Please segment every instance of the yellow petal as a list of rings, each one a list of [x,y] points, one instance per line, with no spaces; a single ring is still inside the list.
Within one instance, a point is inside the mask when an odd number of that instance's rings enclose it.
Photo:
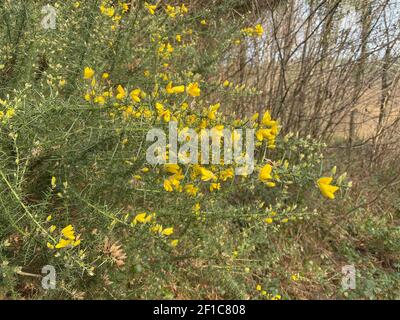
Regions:
[[[331,177],[320,177],[322,178],[318,179],[318,184],[325,184],[329,185],[332,182],[333,178]]]

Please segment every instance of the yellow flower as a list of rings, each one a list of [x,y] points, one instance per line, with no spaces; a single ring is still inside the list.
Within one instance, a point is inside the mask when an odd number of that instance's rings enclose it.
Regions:
[[[109,78],[109,74],[107,73],[103,73],[102,76],[103,79],[108,79]]]
[[[55,248],[59,249],[64,248],[72,244],[72,242],[69,238],[68,240],[64,239],[60,239],[58,243],[56,244]]]
[[[271,173],[272,171],[272,166],[270,164],[266,164],[263,168],[262,167],[259,173],[259,179],[263,182],[265,183],[272,179]]]
[[[94,75],[94,71],[93,69],[89,67],[85,67],[84,70],[84,79],[91,79]]]
[[[200,21],[201,25],[206,25],[207,24],[206,19],[205,21],[204,19]]]
[[[223,86],[225,87],[228,87],[230,83],[228,80],[226,80],[223,82]]]
[[[49,230],[50,232],[51,233],[55,231],[56,227],[57,226],[54,225],[50,226]]]
[[[189,83],[189,84],[186,89],[188,94],[193,97],[197,97],[200,96],[201,91],[199,86],[197,82],[193,83]]]
[[[156,14],[155,13],[155,11],[157,7],[157,5],[151,5],[146,2],[145,3],[145,7],[149,12],[152,15]]]
[[[184,177],[181,172],[179,172],[175,174],[170,177],[169,178],[172,184],[177,187],[178,185],[179,187],[180,182]]]
[[[272,224],[273,223],[273,219],[271,218],[266,218],[264,221],[268,224]]]
[[[189,195],[196,196],[197,192],[198,192],[198,188],[196,187],[192,184],[187,184],[184,188],[184,189]]]
[[[50,244],[52,243],[47,242],[47,247],[50,249],[54,249],[54,245]]]
[[[145,213],[139,213],[134,217],[133,224],[136,225],[138,223],[143,223],[143,224],[147,223],[151,221],[153,217],[152,215],[148,215]]]
[[[53,176],[51,179],[51,186],[53,190],[56,186],[56,177]]]
[[[172,88],[173,92],[178,94],[179,93],[183,93],[185,90],[185,86],[183,85],[179,85],[181,86],[176,86]]]
[[[172,82],[169,82],[167,86],[166,87],[166,92],[169,94],[173,94],[174,92],[172,88]]]
[[[156,233],[161,233],[162,231],[162,226],[159,224],[157,224],[153,226],[149,229],[153,232]]]
[[[139,223],[144,223],[146,217],[146,213],[141,213],[137,214],[134,218],[133,223],[134,224],[136,225],[139,221]]]
[[[122,10],[123,8],[122,12],[124,13],[128,11],[129,7],[130,4],[124,2],[123,4],[122,2]]]
[[[296,281],[298,281],[300,278],[299,274],[292,274],[291,276],[291,280]]]
[[[254,34],[255,32],[257,36],[260,37],[263,35],[264,30],[261,24],[257,24],[254,28]]]
[[[46,222],[48,222],[52,220],[52,216],[50,215],[46,218]]]
[[[159,115],[161,115],[164,111],[164,106],[160,103],[156,102],[155,107]]]
[[[335,199],[335,195],[334,194],[339,188],[339,187],[331,185],[331,183],[333,179],[332,177],[323,177],[319,179],[318,178],[317,184],[318,182],[318,186],[323,196],[327,198],[332,200]]]
[[[125,98],[126,94],[126,92],[124,88],[120,85],[118,85],[117,90],[117,92],[116,99],[121,100]]]
[[[172,86],[172,82],[169,82],[166,88],[167,93],[170,94],[176,94],[183,93],[185,91],[185,87],[184,85],[176,86]]]
[[[175,174],[180,172],[181,170],[179,165],[177,164],[166,164],[165,163],[164,168],[166,172]]]
[[[114,7],[105,8],[104,6],[101,6],[100,9],[102,13],[110,17],[114,16],[115,11]]]
[[[141,90],[139,89],[135,89],[130,92],[131,99],[135,102],[140,102],[141,98],[140,100]]]
[[[262,124],[267,126],[271,126],[276,122],[272,121],[272,119],[270,113],[267,111],[266,111],[263,116],[262,120]]]
[[[178,245],[179,241],[178,239],[175,239],[170,242],[170,243],[172,247],[176,247]]]
[[[202,119],[199,125],[199,128],[204,129],[206,128],[208,123],[207,124],[207,120],[203,119],[203,121]],[[201,130],[201,135],[206,133],[205,131]]]
[[[176,12],[175,7],[168,5],[167,6],[165,10],[168,15],[172,18],[174,18],[176,16]]]
[[[181,42],[181,35],[177,34],[175,38],[177,40],[175,41]]]
[[[173,227],[168,228],[164,229],[161,233],[163,235],[168,236],[172,234],[173,234],[174,230],[173,231]]]
[[[201,207],[199,203],[197,203],[192,207],[192,211],[196,214],[198,214],[200,211]]]
[[[6,113],[6,118],[11,119],[15,114],[15,109],[13,108],[11,108],[7,110]]]
[[[252,27],[248,27],[241,30],[241,31],[247,35],[250,36],[252,36],[254,32],[254,29]]]
[[[164,122],[169,122],[171,118],[171,112],[168,110],[164,110],[164,106],[160,103],[156,103],[155,107],[159,116],[163,118]]]
[[[146,118],[150,118],[152,115],[153,114],[152,111],[146,108],[143,112],[144,117]]]
[[[209,110],[207,116],[210,120],[215,120],[216,118],[215,114],[218,110],[220,107],[220,103],[216,103],[218,104],[211,105],[209,108]]]
[[[66,238],[70,240],[74,240],[75,238],[74,229],[72,225],[69,225],[67,226],[61,230],[62,235]]]
[[[234,177],[234,170],[231,168],[227,168],[229,169],[223,170],[220,172],[220,176],[219,176],[222,181],[226,181],[226,180]]]
[[[217,179],[213,172],[204,168],[200,168],[201,178],[204,181],[208,181],[212,179],[214,180],[218,180]]]
[[[102,96],[98,96],[96,97],[95,97],[93,101],[95,102],[93,103],[99,103],[97,104],[104,105],[105,103],[105,98]]]
[[[61,87],[65,85],[66,84],[66,80],[65,79],[61,79],[59,82],[59,86]]]
[[[211,183],[210,188],[211,193],[213,190],[220,190],[220,183]]]
[[[257,291],[261,291],[262,289],[261,285],[259,283],[258,285],[257,283],[256,288]]]
[[[183,14],[188,12],[188,8],[184,5],[186,4],[182,4],[180,10],[182,14]]]
[[[168,192],[172,192],[173,190],[173,188],[170,180],[166,179],[165,181],[164,179],[164,189]]]
[[[191,177],[193,180],[199,175],[201,175],[201,166],[197,164],[195,164],[194,166],[193,164],[192,170]]]
[[[171,53],[175,50],[174,49],[170,43],[168,43],[167,46],[167,52],[169,53]]]
[[[171,118],[171,114],[170,110],[165,110],[161,115],[164,121],[165,122],[169,122]]]

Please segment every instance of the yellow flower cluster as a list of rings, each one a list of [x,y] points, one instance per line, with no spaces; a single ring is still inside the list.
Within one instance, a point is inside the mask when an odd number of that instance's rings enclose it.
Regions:
[[[74,247],[78,246],[81,242],[80,238],[79,240],[79,235],[75,237],[74,227],[70,225],[67,226],[61,230],[61,234],[58,243],[54,244],[48,242],[46,246],[50,249],[55,249],[53,248],[60,249],[70,247]],[[50,232],[53,232],[56,228],[55,226],[51,226],[50,228]]]
[[[174,229],[173,227],[163,228],[163,226],[155,221],[156,219],[156,213],[148,214],[144,212],[135,215],[131,224],[133,226],[135,226],[139,224],[143,225],[150,224],[150,228],[149,229],[152,233],[167,237],[172,235],[174,233]],[[170,245],[173,247],[177,246],[177,245],[179,241],[178,239],[174,239],[170,241]]]
[[[177,122],[178,135],[192,129],[202,137],[206,129],[212,129],[211,135],[219,137],[222,146],[224,128],[255,129],[256,153],[263,155],[260,163],[256,164],[257,175],[243,175],[236,178],[242,182],[246,179],[252,180],[249,184],[258,183],[261,190],[266,186],[271,188],[281,181],[282,163],[271,161],[265,164],[266,155],[275,149],[280,129],[279,122],[271,117],[270,111],[265,111],[260,120],[258,113],[248,118],[231,120],[224,116],[224,105],[208,94],[208,83],[201,76],[186,69],[180,72],[177,64],[181,61],[185,46],[189,46],[195,35],[191,29],[178,30],[176,34],[163,35],[162,30],[149,34],[149,54],[154,56],[155,65],[138,66],[144,80],[129,86],[123,83],[112,84],[109,73],[98,74],[90,67],[85,67],[83,75],[86,85],[84,97],[91,105],[103,107],[113,120],[121,120],[128,125],[132,123],[136,128],[164,127],[171,121]],[[201,214],[199,199],[206,195],[214,196],[232,184],[230,180],[235,180],[235,170],[238,166],[239,159],[235,158],[232,163],[226,163],[221,159],[219,164],[206,165],[199,154],[198,164],[165,164],[162,169],[158,167],[143,167],[132,174],[135,185],[154,184],[167,193],[179,193],[183,196],[193,198],[192,211],[198,219],[205,218]],[[169,18],[174,19],[187,13],[185,5],[174,6],[150,1],[144,3],[144,13],[149,15],[146,19],[156,19],[158,15],[166,14]],[[152,233],[163,236],[168,236],[174,233],[173,227],[164,228],[156,222],[155,214],[137,213],[132,222],[133,226],[148,225]],[[105,1],[100,8],[101,13],[119,22],[118,16],[125,10],[123,6],[108,5]],[[230,94],[247,90],[241,85],[235,85],[229,79],[217,83],[223,93]],[[329,181],[320,178],[318,185],[324,197],[333,199],[337,187],[331,186]],[[244,36],[263,37],[264,30],[261,24],[241,30]],[[266,224],[272,224],[275,220],[284,223],[289,221],[289,215],[277,219],[275,211],[270,210],[270,214],[263,218]],[[168,144],[162,155],[167,162],[173,154],[171,148]],[[132,140],[130,136],[121,138],[121,144],[125,147]],[[232,135],[232,142],[241,140],[240,134],[234,131]],[[199,23],[205,28],[207,21],[203,20]],[[177,239],[172,241],[171,245],[179,243]],[[245,158],[246,154],[242,153],[240,157]],[[182,154],[174,155],[181,159]],[[234,90],[228,89],[235,86]]]
[[[242,29],[242,33],[248,36],[255,37],[262,37],[264,30],[261,24],[257,24],[257,25],[253,27],[249,27]]]
[[[175,18],[178,16],[183,16],[188,13],[188,8],[183,4],[180,6],[172,6],[167,4],[165,10],[165,11],[170,18]]]
[[[201,96],[201,90],[198,82],[190,82],[186,85],[169,81],[165,86],[165,90],[160,90],[157,82],[151,97],[147,100],[147,94],[140,88],[133,88],[128,96],[128,90],[119,84],[115,91],[99,86],[96,80],[95,72],[91,67],[86,67],[83,74],[83,78],[90,83],[84,99],[100,105],[111,104],[123,113],[123,119],[128,120],[133,117],[152,124],[155,120],[167,123],[173,120],[178,122],[178,129],[180,134],[185,132],[190,127],[194,128],[201,136],[205,134],[205,129],[213,129],[211,132],[212,136],[222,137],[225,126],[221,123],[225,120],[220,112],[221,104],[218,102],[205,107],[200,114],[195,110],[190,109],[186,100],[178,109],[176,105],[167,108],[165,104],[169,101],[170,96],[176,99],[174,95],[181,95],[186,93],[186,98],[195,98]],[[211,192],[219,191],[223,187],[221,183],[234,178],[235,164],[228,166],[221,160],[220,165],[205,166],[197,164],[189,164],[185,170],[190,174],[185,176],[179,164],[168,164],[163,167],[168,176],[163,182],[163,188],[168,192],[184,192],[190,196],[204,195],[200,192],[202,183],[207,183],[207,189]],[[267,148],[274,149],[277,136],[279,132],[279,125],[277,121],[272,119],[270,113],[266,110],[259,125],[256,121],[259,114],[254,115],[249,121],[236,120],[231,123],[231,127],[241,127],[246,122],[257,130],[255,135],[258,141],[257,145],[261,147],[265,140]],[[272,176],[272,166],[268,164],[260,169],[259,177],[260,181],[270,187],[275,186],[275,181],[280,178],[276,175]],[[240,139],[240,134],[235,131],[231,135],[234,143]],[[167,151],[163,159],[168,160],[169,156]],[[161,48],[168,51],[168,44]],[[153,102],[155,97],[161,100]],[[190,177],[190,181],[182,182]],[[107,85],[111,84],[107,78]],[[165,100],[160,96],[164,96]],[[182,155],[178,155],[180,159]]]
[[[129,9],[129,3],[120,1],[119,0],[117,4],[112,3],[109,1],[103,1],[99,8],[101,13],[111,19],[113,23],[110,30],[114,30],[118,27],[121,20],[123,16]]]
[[[184,5],[186,4],[182,4],[179,6],[172,6],[168,4],[167,3],[164,9],[166,14],[171,18],[175,18],[178,16],[182,17],[183,16],[189,12],[188,8]],[[146,2],[144,4],[145,9],[152,15],[154,15],[155,14],[158,7],[158,3],[154,4],[150,4]]]
[[[262,286],[259,284],[257,284],[256,287],[256,291],[258,291],[261,295],[262,296],[269,300],[281,300],[282,298],[283,297],[279,294],[275,294],[269,293],[265,290],[263,290]]]
[[[15,108],[12,107],[8,105],[7,101],[0,99],[0,107],[2,106],[4,109],[3,111],[0,109],[0,122],[6,123],[7,122],[12,118],[14,117],[15,113]]]
[[[275,186],[275,182],[271,181],[273,180],[272,174],[271,176],[272,170],[272,166],[269,164],[267,164],[261,168],[259,174],[259,179],[268,186],[270,187],[274,187]]]
[[[272,120],[270,113],[266,111],[263,116],[260,126],[256,133],[256,138],[261,142],[265,140],[269,141],[268,142],[268,147],[269,149],[273,149],[275,148],[275,144],[276,136],[278,135],[279,131],[279,124],[276,120]]]
[[[338,190],[339,190],[339,187],[331,185],[331,183],[333,179],[332,177],[323,177],[319,179],[318,179],[317,183],[320,190],[322,194],[325,198],[333,200],[335,197],[334,193]]]
[[[95,71],[89,67],[84,67],[83,78],[86,80],[90,80],[90,84],[84,96],[85,100],[89,102],[91,101],[102,106],[106,104],[108,100],[114,97],[117,100],[125,102],[125,100],[128,96],[128,90],[121,85],[118,85],[114,93],[112,89],[104,89],[104,87],[99,86],[95,76]],[[172,82],[169,82],[165,88],[165,92],[170,95],[175,94],[181,94],[186,92],[189,97],[199,97],[201,92],[198,82],[190,83],[185,87],[185,85],[180,85],[174,86]],[[133,104],[138,103],[147,96],[145,92],[139,88],[135,88],[130,91],[129,95]],[[171,110],[164,110],[164,107],[162,103],[155,103],[155,108],[158,114],[165,122],[169,122],[171,118]],[[143,114],[142,113],[136,114],[133,110],[133,106],[121,107],[121,109],[129,114],[139,117]],[[153,113],[147,108],[142,110],[147,117],[150,117]],[[107,73],[103,73],[101,79],[104,81],[110,77]],[[153,92],[153,96],[157,96],[158,92]],[[183,103],[182,107],[186,106],[188,105]],[[99,91],[103,91],[99,94],[97,92]],[[118,104],[114,104],[114,106],[119,106]]]

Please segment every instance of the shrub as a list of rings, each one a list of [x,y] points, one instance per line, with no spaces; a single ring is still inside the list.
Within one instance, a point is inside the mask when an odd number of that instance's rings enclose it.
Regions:
[[[216,76],[227,51],[244,41],[265,38],[261,25],[249,25],[229,8],[231,1],[202,10],[193,10],[183,4],[153,5],[140,3],[104,2],[98,7],[94,1],[57,4],[57,29],[53,31],[37,29],[41,5],[17,0],[17,4],[5,3],[3,9],[19,15],[21,34],[10,36],[17,46],[10,48],[5,42],[7,29],[2,28],[2,55],[9,57],[1,71],[2,84],[6,84],[0,103],[0,169],[1,239],[0,255],[3,265],[2,294],[17,297],[22,295],[58,298],[185,298],[189,297],[258,298],[280,299],[283,295],[275,281],[259,284],[267,271],[275,269],[278,261],[265,259],[268,250],[275,245],[268,234],[276,234],[316,215],[317,211],[310,204],[323,201],[320,192],[332,200],[338,185],[340,197],[345,195],[348,185],[344,175],[338,176],[334,167],[329,174],[323,166],[323,143],[293,134],[281,136],[279,122],[265,109],[262,114],[239,116],[233,113],[235,97],[258,94],[254,89],[231,84],[231,80]],[[213,135],[221,135],[224,129],[255,129],[255,171],[242,175],[234,175],[246,154],[240,154],[230,165],[222,161],[216,164],[176,164],[154,165],[145,160],[150,144],[145,135],[154,127],[168,131],[170,123],[176,123],[180,134],[192,127],[201,137],[205,129],[214,128]],[[57,289],[43,292],[37,282],[21,281],[19,275],[38,275],[43,265],[53,265],[57,272]],[[170,144],[163,156],[168,161],[174,153]],[[238,132],[232,135],[233,143],[246,136]],[[7,21],[8,31],[14,27]],[[230,24],[224,24],[228,15]]]

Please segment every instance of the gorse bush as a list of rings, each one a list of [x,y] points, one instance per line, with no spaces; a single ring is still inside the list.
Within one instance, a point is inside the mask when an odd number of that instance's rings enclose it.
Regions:
[[[318,204],[345,196],[349,182],[333,168],[323,166],[323,143],[294,134],[280,135],[279,120],[265,108],[261,114],[236,115],[234,111],[236,97],[258,95],[257,90],[235,84],[232,80],[221,75],[219,68],[229,52],[244,42],[264,41],[267,36],[260,23],[250,24],[245,16],[232,9],[242,1],[220,1],[204,10],[179,1],[148,2],[92,1],[52,2],[57,11],[55,30],[41,28],[43,1],[5,1],[2,5],[0,84],[0,220],[2,274],[0,295],[13,297],[80,298],[251,298],[279,299],[291,297],[280,290],[279,278],[274,276],[280,261],[277,253],[272,254],[274,237],[318,215]],[[233,145],[246,139],[245,129],[254,129],[254,169],[237,176],[235,171],[250,155],[244,151],[229,164],[222,158],[218,164],[193,163],[169,163],[171,157],[183,158],[185,154],[176,154],[170,145],[157,151],[166,164],[153,165],[146,160],[146,152],[153,142],[145,139],[150,129],[158,128],[168,132],[171,122],[176,123],[178,132],[183,135],[191,129],[202,137],[205,129],[212,129],[211,136],[221,137],[224,129],[231,129]],[[36,277],[44,265],[53,265],[57,273],[56,289],[43,291]]]

